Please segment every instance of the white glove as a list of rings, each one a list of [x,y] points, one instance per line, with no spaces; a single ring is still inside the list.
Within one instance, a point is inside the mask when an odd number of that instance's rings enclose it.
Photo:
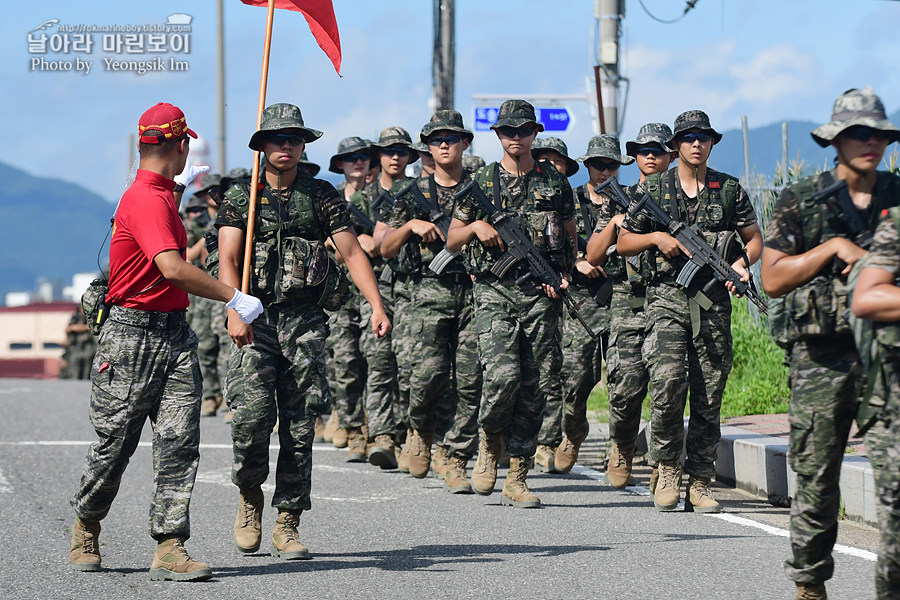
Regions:
[[[235,288],[235,294],[231,300],[224,306],[229,309],[234,309],[244,323],[249,324],[253,322],[263,311],[263,307],[259,299],[251,295],[243,293]]]
[[[193,166],[189,159],[188,159],[182,172],[174,177],[174,181],[178,184],[188,187],[193,180],[200,175],[210,170],[210,166]]]

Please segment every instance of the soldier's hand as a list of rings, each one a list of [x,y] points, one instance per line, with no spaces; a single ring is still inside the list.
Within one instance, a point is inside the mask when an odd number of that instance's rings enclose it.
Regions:
[[[743,258],[742,258],[731,265],[733,270],[738,273],[740,280],[745,282],[749,281],[750,277],[749,271],[745,266]],[[733,295],[739,296],[736,291],[734,283],[730,281],[726,281],[725,284],[726,289]]]
[[[691,259],[691,254],[676,238],[665,232],[656,232],[655,243],[660,252],[667,258],[673,258],[681,254]]]
[[[377,338],[383,338],[391,330],[392,326],[385,312],[381,311],[373,311],[371,319],[373,335]]]
[[[423,242],[445,241],[445,238],[439,228],[433,222],[416,219],[410,220],[410,230],[415,234],[421,237]]]
[[[575,263],[575,267],[579,273],[580,273],[591,279],[599,277],[602,273],[600,268],[593,265],[584,258],[578,258]]]
[[[361,234],[357,236],[360,246],[363,250],[369,257],[374,258],[378,256],[379,254],[378,250],[375,245],[374,238],[370,235],[365,234]]]
[[[472,223],[472,229],[480,241],[487,247],[499,247],[502,251],[504,247],[502,239],[496,229],[488,223],[484,221],[479,220]]]
[[[228,309],[228,324],[227,328],[229,334],[238,348],[252,343],[254,338],[253,329],[251,325],[243,322],[236,311]]]
[[[561,297],[552,286],[546,284],[542,284],[542,288],[547,296],[552,299],[560,299]],[[560,286],[561,290],[566,290],[569,286],[569,281],[564,275],[561,279],[561,284]]]
[[[835,257],[847,264],[841,273],[844,276],[848,276],[854,264],[866,254],[865,250],[851,241],[841,237],[834,237],[829,242],[836,246],[835,253]]]

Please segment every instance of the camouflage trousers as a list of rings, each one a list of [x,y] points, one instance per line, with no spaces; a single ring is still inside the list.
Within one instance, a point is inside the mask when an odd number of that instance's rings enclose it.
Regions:
[[[607,351],[607,382],[609,393],[609,425],[610,439],[619,444],[633,444],[639,431],[642,404],[647,394],[649,378],[647,362],[644,357],[643,348],[645,342],[647,322],[643,295],[633,295],[630,289],[615,287],[611,301],[609,345]]]
[[[375,338],[367,328],[366,333],[361,333],[362,349],[368,365],[366,396],[364,405],[368,427],[369,440],[373,441],[377,435],[386,434],[396,438],[404,420],[400,412],[400,398],[398,385],[397,362],[392,347],[392,332],[381,338]],[[379,280],[378,285],[387,315],[393,324],[394,318],[391,285]],[[371,323],[372,307],[363,297],[360,302],[361,323]]]
[[[315,417],[330,410],[331,400],[326,375],[326,359],[325,342],[327,331],[324,311],[306,303],[289,305],[271,305],[253,322],[254,340],[252,345],[232,349],[226,383],[226,397],[233,415],[232,432],[234,461],[231,479],[241,490],[264,484],[269,474],[269,441],[277,416],[279,445],[272,506],[290,511],[310,509],[312,450]]]
[[[398,275],[395,279],[392,289],[393,311],[392,347],[397,367],[398,396],[394,411],[398,416],[396,440],[400,443],[404,442],[407,428],[410,427],[409,416],[412,370],[412,366],[415,359],[412,350],[415,340],[411,339],[409,332],[412,322],[409,316],[409,311],[412,301],[413,288],[415,284],[412,276],[404,275]]]
[[[562,302],[547,297],[542,293],[532,295],[523,293],[515,283],[507,284],[486,278],[474,284],[475,320],[483,379],[482,401],[479,413],[479,425],[489,435],[508,434],[507,445],[511,456],[530,457],[534,455],[544,407],[546,390],[541,389],[541,380],[551,381],[549,375],[559,355],[559,321]]]
[[[796,582],[819,583],[831,578],[834,570],[832,551],[837,535],[840,504],[839,476],[851,426],[865,382],[855,345],[850,335],[795,343],[790,354],[789,384],[791,391],[789,414],[790,427],[789,456],[790,465],[797,475],[797,491],[792,501],[790,522],[792,558],[784,564],[789,577]]]
[[[701,310],[699,332],[696,338],[692,337],[689,301],[682,288],[661,283],[648,286],[646,308],[648,327],[646,344],[650,379],[649,384],[651,399],[651,451],[659,461],[679,461],[685,442],[683,415],[690,391],[690,415],[686,443],[687,458],[683,472],[694,476],[711,478],[715,476],[715,463],[720,436],[720,413],[722,397],[733,360],[730,299],[726,297],[712,305],[709,310]]]
[[[337,311],[328,313],[329,334],[326,341],[328,356],[328,379],[331,390],[334,406],[338,416],[338,423],[341,428],[359,428],[365,424],[364,402],[367,368],[366,361],[361,348],[361,336],[371,334],[370,324],[361,322],[359,307],[359,293],[355,292],[344,306]]]
[[[562,321],[562,364],[561,371],[563,410],[562,419],[554,421],[556,428],[552,437],[545,434],[547,423],[546,418],[539,439],[548,439],[553,442],[541,442],[556,446],[561,442],[563,430],[570,439],[583,439],[587,436],[589,428],[586,413],[586,404],[591,392],[602,377],[602,364],[608,341],[609,321],[609,309],[598,305],[586,289],[575,287],[571,292],[573,299],[580,304],[579,311],[591,328],[598,336],[597,340],[592,339],[580,322],[563,310]]]
[[[199,423],[201,382],[196,350],[197,338],[183,318],[173,317],[173,328],[161,329],[144,328],[121,321],[134,322],[151,314],[143,311],[115,307],[102,329],[91,373],[92,386],[90,418],[98,439],[88,450],[84,472],[79,488],[71,502],[77,515],[84,519],[101,520],[106,516],[118,491],[123,473],[139,442],[145,421],[149,418],[152,426],[153,486],[149,524],[150,534],[156,541],[168,536],[190,537],[189,505],[199,462]]]
[[[886,404],[879,419],[866,434],[866,443],[870,460],[875,474],[877,506],[881,540],[875,578],[877,598],[880,600],[900,598],[900,448],[897,441],[900,437],[900,364],[895,361],[884,366],[888,375],[889,393]]]
[[[214,398],[223,395],[222,386],[227,368],[230,349],[233,342],[227,331],[227,310],[222,302],[212,300],[200,297],[192,297],[191,304],[193,314],[191,322],[191,326],[198,338],[198,356],[203,383],[202,398]]]
[[[481,373],[478,352],[478,342],[473,319],[472,289],[468,274],[418,278],[412,289],[412,301],[407,315],[410,356],[415,358],[411,365],[411,379],[409,417],[412,428],[420,432],[435,433],[435,443],[447,446],[452,455],[468,459],[474,455],[478,442],[478,413],[481,395]]]

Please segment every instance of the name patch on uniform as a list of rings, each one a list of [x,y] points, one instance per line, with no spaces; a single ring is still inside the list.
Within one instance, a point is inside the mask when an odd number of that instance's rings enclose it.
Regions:
[[[710,189],[720,189],[722,184],[718,181],[711,181],[713,182],[709,182],[709,185]]]

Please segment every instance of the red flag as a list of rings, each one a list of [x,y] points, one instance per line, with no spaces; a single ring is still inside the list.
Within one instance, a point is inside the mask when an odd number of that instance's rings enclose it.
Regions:
[[[313,35],[320,47],[330,59],[337,73],[340,74],[341,58],[340,40],[332,0],[275,0],[275,8],[297,11],[303,13]],[[268,0],[240,0],[245,4],[255,6],[268,6]]]

